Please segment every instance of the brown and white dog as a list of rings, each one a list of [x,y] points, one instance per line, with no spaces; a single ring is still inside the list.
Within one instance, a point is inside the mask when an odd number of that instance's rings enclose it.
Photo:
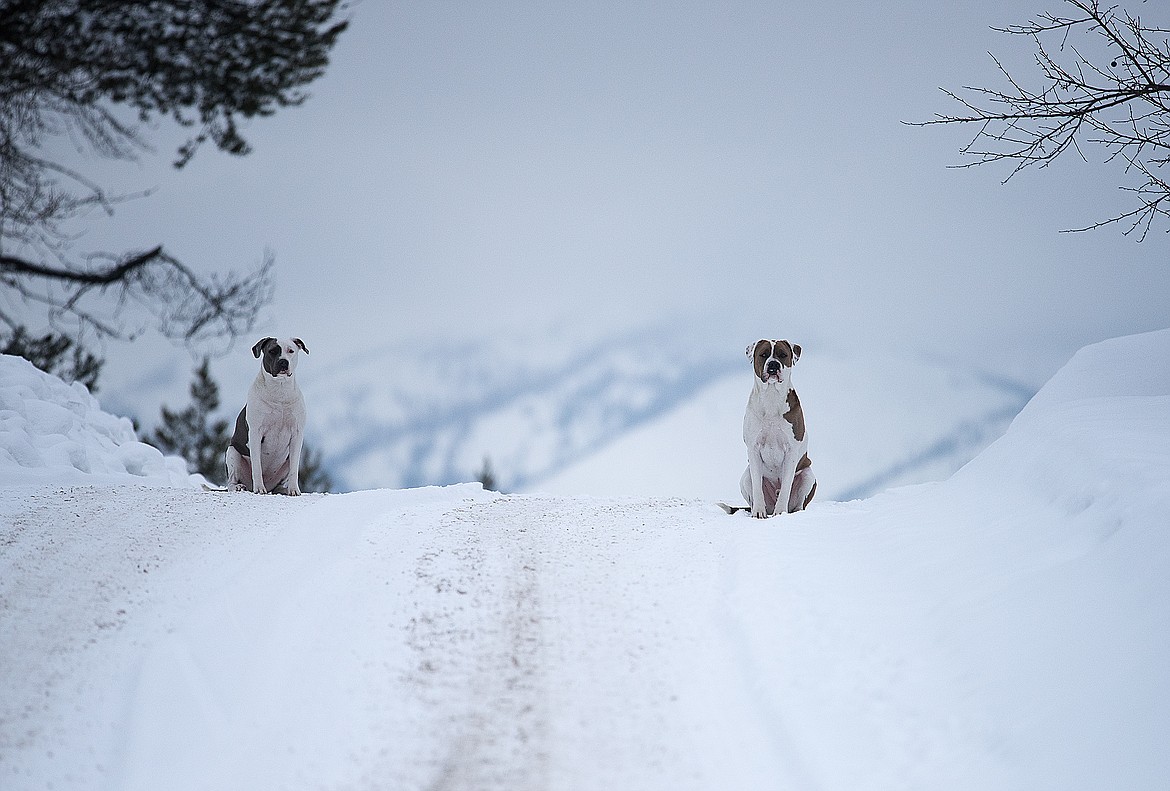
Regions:
[[[308,349],[298,337],[282,340],[266,336],[252,347],[253,356],[262,359],[260,371],[250,387],[246,404],[239,414],[232,439],[226,451],[227,489],[237,491],[249,490],[257,493],[282,492],[289,495],[300,495],[299,470],[306,419],[305,402],[294,377],[299,351],[308,354]]]
[[[807,453],[807,439],[804,418],[799,398],[791,382],[792,367],[800,357],[801,347],[784,340],[761,340],[747,348],[747,356],[752,360],[755,376],[744,419],[743,436],[748,455],[748,467],[741,479],[741,491],[754,517],[763,518],[780,513],[802,511],[814,497],[816,482]]]

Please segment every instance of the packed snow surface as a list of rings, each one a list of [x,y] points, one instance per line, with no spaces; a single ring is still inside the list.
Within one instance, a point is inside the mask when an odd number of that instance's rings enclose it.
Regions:
[[[491,494],[474,485],[291,498],[146,486],[130,474],[85,485],[72,473],[52,482],[23,478],[0,489],[0,788],[9,789],[887,789],[1166,789],[1170,781],[1170,431],[1170,330],[1086,347],[1046,385],[1000,439],[949,479],[848,502],[815,501],[808,511],[764,521],[727,516],[705,500]],[[0,475],[19,467],[5,456]]]

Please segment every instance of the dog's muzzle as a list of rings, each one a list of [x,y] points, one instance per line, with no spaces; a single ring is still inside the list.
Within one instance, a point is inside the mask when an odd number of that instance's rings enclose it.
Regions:
[[[780,382],[782,375],[782,366],[780,362],[774,359],[770,359],[765,365],[763,378],[765,382],[769,382],[773,380]]]

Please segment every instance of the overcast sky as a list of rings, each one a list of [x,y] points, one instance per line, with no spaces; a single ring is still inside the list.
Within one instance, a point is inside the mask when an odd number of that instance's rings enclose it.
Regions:
[[[83,247],[144,248],[162,242],[184,261],[205,269],[253,267],[270,248],[279,263],[276,298],[257,334],[299,334],[317,356],[334,359],[402,337],[461,336],[560,322],[606,331],[668,316],[726,329],[738,352],[756,333],[879,352],[887,344],[913,345],[958,359],[1026,359],[1064,353],[1105,337],[1170,325],[1170,240],[1160,232],[1139,245],[1113,228],[1088,234],[1060,234],[1125,207],[1117,170],[1072,160],[1003,183],[1003,168],[951,169],[969,130],[904,125],[954,108],[938,88],[995,83],[991,52],[1023,61],[1026,42],[989,30],[1059,6],[1058,0],[942,4],[929,0],[893,0],[885,3],[687,2],[363,2],[351,8],[352,21],[307,103],[246,127],[254,152],[241,160],[205,147],[181,173],[168,168],[182,134],[160,124],[157,155],[117,170],[128,185],[158,187],[152,197],[119,207],[113,219],[94,217]],[[146,360],[168,355],[169,346],[148,341],[131,351],[112,344],[105,391],[117,391]],[[190,365],[184,360],[179,382],[185,390]],[[251,337],[232,354],[246,357]]]

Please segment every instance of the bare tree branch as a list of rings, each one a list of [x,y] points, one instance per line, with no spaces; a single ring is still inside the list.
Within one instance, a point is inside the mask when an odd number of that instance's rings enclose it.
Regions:
[[[1124,161],[1123,175],[1130,181],[1120,188],[1137,200],[1137,206],[1072,231],[1082,231],[1119,223],[1141,242],[1155,225],[1170,222],[1170,195],[1160,170],[1170,158],[1170,29],[1150,25],[1115,5],[1106,6],[1099,0],[1065,0],[1069,15],[1044,14],[1029,23],[1001,28],[1001,32],[1030,39],[1035,50],[1034,60],[1040,76],[1037,88],[1028,88],[993,55],[992,60],[1007,86],[1003,88],[969,87],[943,92],[966,110],[959,114],[939,114],[933,119],[916,125],[953,124],[974,126],[976,132],[959,153],[971,159],[960,168],[1002,162],[1011,166],[1005,182],[1027,167],[1044,168],[1071,149],[1087,161],[1089,148],[1100,148],[1103,162]]]
[[[10,256],[0,255],[0,272],[32,275],[88,285],[107,285],[123,279],[152,261],[163,257],[161,245],[150,251],[135,255],[122,263],[94,272],[77,271],[40,265]]]
[[[0,255],[0,282],[26,301],[47,305],[52,325],[73,331],[92,330],[103,337],[132,338],[144,328],[137,317],[148,315],[163,336],[193,344],[221,337],[232,338],[253,330],[259,307],[271,301],[273,286],[271,274],[274,260],[269,253],[257,270],[241,275],[232,272],[203,278],[159,247],[112,261],[104,256],[91,257],[92,266],[81,268],[51,266],[8,255]],[[16,324],[0,312],[0,319],[13,328]],[[115,299],[107,298],[113,289]]]

